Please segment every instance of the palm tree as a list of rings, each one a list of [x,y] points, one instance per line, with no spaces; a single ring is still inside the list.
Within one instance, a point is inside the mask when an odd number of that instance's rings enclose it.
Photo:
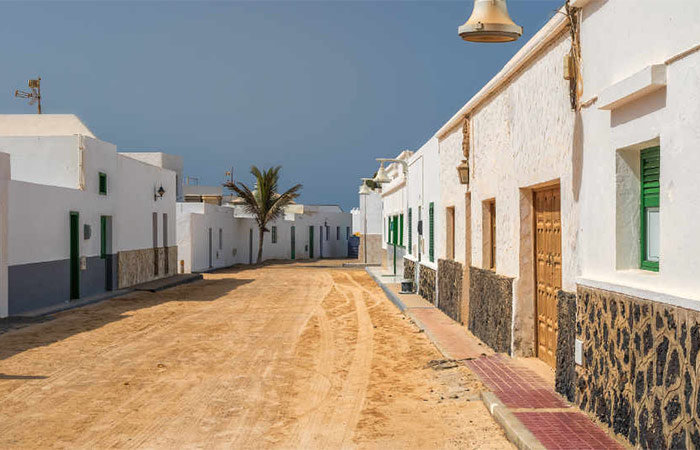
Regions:
[[[281,194],[278,193],[279,174],[281,166],[274,167],[261,171],[253,164],[250,171],[256,180],[254,191],[243,183],[230,181],[223,184],[224,186],[234,191],[243,201],[246,212],[254,215],[259,229],[259,242],[257,264],[262,263],[264,233],[269,231],[266,224],[282,216],[285,207],[292,203],[299,195],[302,185],[298,184]]]

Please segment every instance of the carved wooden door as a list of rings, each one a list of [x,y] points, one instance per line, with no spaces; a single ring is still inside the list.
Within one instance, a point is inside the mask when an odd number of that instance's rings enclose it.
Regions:
[[[557,294],[561,287],[561,280],[562,276],[560,190],[558,186],[554,188],[534,192],[535,218],[535,262],[537,336],[537,356],[554,368],[556,364],[556,355],[558,324],[557,317]]]

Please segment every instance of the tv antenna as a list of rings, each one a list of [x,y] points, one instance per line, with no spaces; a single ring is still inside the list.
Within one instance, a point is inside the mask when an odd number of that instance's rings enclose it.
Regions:
[[[37,106],[38,114],[42,114],[41,103],[41,93],[40,86],[41,78],[37,76],[37,79],[32,79],[28,80],[28,86],[32,91],[26,91],[16,90],[13,96],[20,98],[26,98],[30,99],[29,105],[34,105],[36,102]]]

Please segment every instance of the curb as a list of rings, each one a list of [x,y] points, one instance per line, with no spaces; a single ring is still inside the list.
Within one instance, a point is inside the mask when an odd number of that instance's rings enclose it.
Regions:
[[[498,398],[494,393],[487,391],[481,391],[481,399],[494,419],[503,429],[508,440],[521,450],[543,450],[547,449],[541,443],[525,426]],[[402,301],[377,278],[367,267],[366,270],[368,274],[383,291],[389,300],[398,307],[403,314],[408,317],[422,330],[437,349],[441,353],[448,358],[453,358],[441,346],[424,324],[410,313],[410,311]]]
[[[503,405],[496,395],[488,391],[481,391],[481,398],[487,408],[495,420],[504,430],[507,438],[517,447],[522,450],[545,450],[545,448],[540,442],[524,425],[520,420],[516,418],[508,408]]]
[[[398,307],[403,314],[407,308],[405,304],[390,290],[386,287],[384,283],[383,283],[367,268],[364,269],[368,274],[375,282],[384,292],[387,297],[394,305]],[[424,330],[423,326],[419,327]]]

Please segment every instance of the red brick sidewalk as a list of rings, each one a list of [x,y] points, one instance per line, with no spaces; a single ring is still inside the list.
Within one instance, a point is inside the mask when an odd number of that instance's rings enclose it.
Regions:
[[[458,360],[466,360],[465,365],[469,367],[528,431],[547,449],[623,449],[624,447],[609,435],[585,414],[572,406],[556,393],[550,385],[538,375],[507,356],[496,354],[467,331],[428,302],[415,295],[398,295],[398,286],[384,285],[394,297],[391,301],[403,305],[402,310],[419,325],[447,358]]]

